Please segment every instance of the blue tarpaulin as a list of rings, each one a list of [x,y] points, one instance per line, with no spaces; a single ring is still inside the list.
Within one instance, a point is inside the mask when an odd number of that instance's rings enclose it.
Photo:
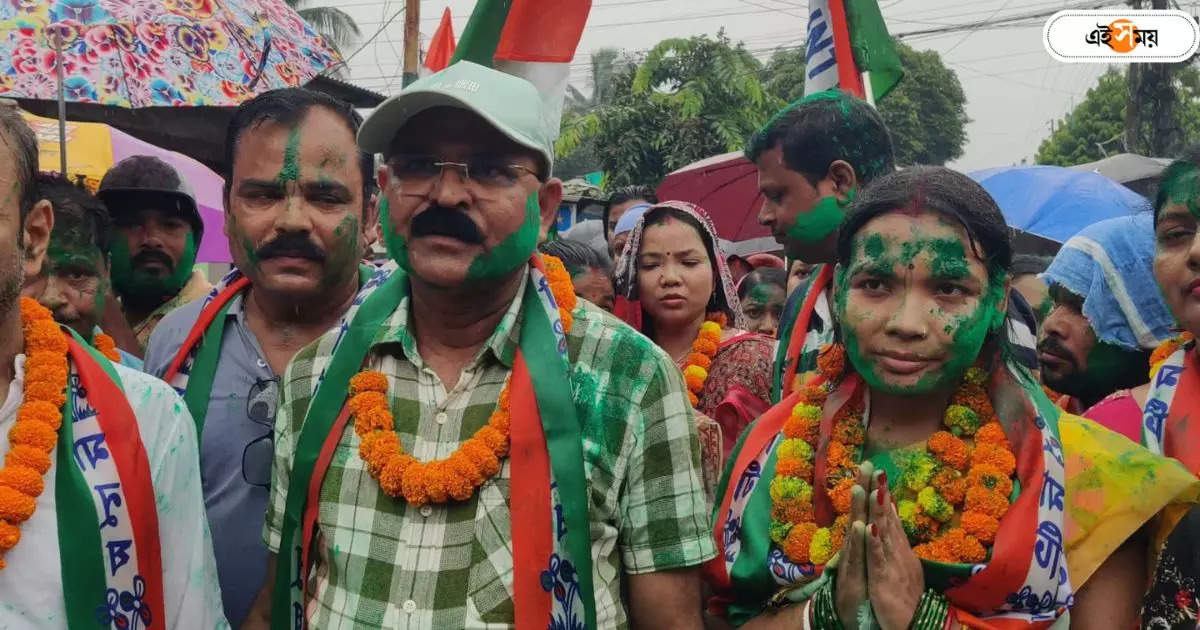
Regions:
[[[1095,172],[1080,172],[1054,166],[1028,166],[1024,167],[1004,167],[980,170],[968,174],[991,194],[1001,209],[1010,227],[1064,242],[1084,228],[1101,220],[1151,211],[1151,206],[1148,200],[1122,185]]]

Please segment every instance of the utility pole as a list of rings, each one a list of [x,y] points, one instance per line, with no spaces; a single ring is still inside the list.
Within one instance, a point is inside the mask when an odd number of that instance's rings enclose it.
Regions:
[[[407,86],[416,80],[419,72],[420,42],[419,30],[420,18],[420,0],[406,0],[404,31],[404,56],[402,85]]]
[[[1131,63],[1128,69],[1127,78],[1128,86],[1125,122],[1125,150],[1153,156],[1169,155],[1175,152],[1182,140],[1182,135],[1177,116],[1177,105],[1178,97],[1174,83],[1174,71],[1179,64],[1157,63]],[[1170,0],[1150,0],[1150,9],[1165,10],[1170,8]],[[1131,7],[1135,9],[1143,8],[1144,0],[1130,0]]]

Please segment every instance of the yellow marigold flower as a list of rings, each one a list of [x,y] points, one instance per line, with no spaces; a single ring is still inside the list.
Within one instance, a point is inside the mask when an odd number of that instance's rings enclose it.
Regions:
[[[388,386],[387,376],[377,371],[362,371],[351,378],[350,385],[350,390],[352,394],[357,394],[368,391],[386,393]]]
[[[804,480],[791,477],[784,477],[776,476],[771,482],[769,488],[771,498],[777,502],[788,500],[812,501],[812,486]]]
[[[939,464],[926,452],[915,454],[902,476],[902,481],[905,487],[917,493],[930,484],[933,477],[939,469]]]
[[[931,487],[926,487],[918,493],[917,502],[923,513],[943,523],[948,521],[954,516],[954,511],[953,506],[942,497]]]
[[[988,381],[988,373],[980,367],[974,366],[968,368],[964,376],[964,381],[969,384],[982,386]]]
[[[795,405],[792,410],[791,416],[795,418],[816,421],[820,421],[822,414],[822,407],[812,404],[802,402]]]
[[[810,562],[816,565],[823,565],[829,561],[835,552],[832,542],[832,531],[828,528],[819,528],[813,535],[810,544],[809,552]]]
[[[0,552],[6,551],[13,548],[19,542],[20,536],[20,529],[16,526],[0,519]]]
[[[769,536],[771,540],[782,547],[784,542],[787,538],[793,526],[791,522],[784,522],[773,520],[769,524]]]
[[[796,438],[790,438],[784,440],[780,445],[777,454],[778,459],[786,458],[790,459],[811,460],[813,456],[812,448],[806,441]]]
[[[944,417],[944,424],[956,435],[963,435],[972,436],[984,423],[984,419],[981,419],[971,408],[961,405],[953,404],[947,407]]]
[[[5,466],[26,466],[35,470],[44,475],[51,466],[51,462],[48,452],[28,445],[14,444],[5,456],[4,463]]]
[[[694,365],[689,365],[683,371],[684,377],[688,390],[694,393],[698,393],[703,390],[706,381],[708,377],[708,372],[704,368]]]
[[[32,468],[24,466],[6,466],[0,469],[0,486],[6,486],[32,497],[37,497],[43,492],[44,482],[41,473]]]
[[[0,518],[14,524],[21,523],[27,520],[33,513],[37,504],[34,498],[10,487],[0,486]]]
[[[31,420],[27,420],[23,422],[19,421],[14,424],[9,433],[10,442],[15,445],[28,445],[46,453],[50,452],[55,447],[57,436],[55,430],[45,423]]]

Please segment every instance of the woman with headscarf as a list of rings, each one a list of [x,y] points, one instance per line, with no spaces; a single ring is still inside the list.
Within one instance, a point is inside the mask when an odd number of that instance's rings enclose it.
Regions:
[[[633,229],[617,269],[618,292],[635,304],[640,315],[640,330],[667,352],[681,369],[700,422],[705,482],[714,489],[723,463],[722,453],[728,451],[744,427],[765,407],[769,396],[773,341],[748,332],[735,289],[712,222],[703,210],[687,202],[669,201],[654,206],[641,217]]]
[[[796,390],[762,416],[741,437],[719,488],[714,533],[719,554],[705,568],[716,596],[709,604],[713,628],[721,621],[748,628],[1043,630],[1047,628],[1127,628],[1136,616],[1145,579],[1146,545],[1136,532],[1163,507],[1193,503],[1200,482],[1175,464],[1088,420],[1055,408],[1028,370],[1011,357],[1007,332],[1012,248],[1002,213],[988,194],[970,178],[945,168],[916,167],[881,177],[860,195],[839,229],[832,301],[837,323],[836,339],[819,352],[816,370],[803,374]]]

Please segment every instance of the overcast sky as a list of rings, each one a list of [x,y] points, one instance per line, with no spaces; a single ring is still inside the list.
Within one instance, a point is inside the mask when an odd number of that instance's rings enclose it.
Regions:
[[[957,74],[967,96],[968,138],[963,157],[950,165],[965,171],[1031,161],[1039,143],[1049,134],[1051,121],[1064,117],[1095,83],[1105,66],[1085,64],[1062,64],[1051,60],[1040,41],[1044,19],[1028,26],[904,38],[905,42],[920,50],[936,50]],[[589,93],[588,53],[599,48],[614,47],[631,52],[645,51],[664,38],[716,33],[721,28],[765,60],[776,47],[797,45],[803,41],[807,22],[807,0],[595,0],[572,70],[572,83]],[[388,95],[399,90],[401,81],[404,0],[312,0],[309,5],[337,5],[357,19],[364,40],[379,32],[375,41],[354,52],[350,64],[352,82]],[[1021,15],[1081,4],[1079,0],[879,0],[892,35],[950,25],[968,24],[1013,15]],[[445,7],[451,9],[456,36],[460,35],[475,1],[471,0],[422,1],[421,30],[425,43],[433,35]],[[1179,0],[1181,7],[1193,13],[1200,9],[1200,0]]]

